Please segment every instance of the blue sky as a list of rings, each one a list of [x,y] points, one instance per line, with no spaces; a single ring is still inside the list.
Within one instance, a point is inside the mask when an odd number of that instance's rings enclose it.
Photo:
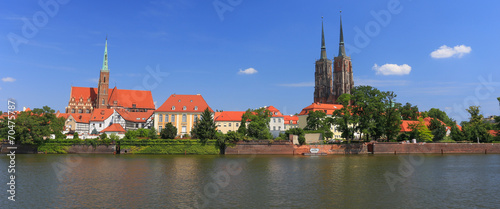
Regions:
[[[110,87],[151,90],[158,108],[171,94],[202,94],[212,108],[220,110],[244,110],[272,104],[286,114],[297,113],[313,102],[314,62],[320,57],[321,17],[324,17],[327,54],[331,60],[338,52],[339,28],[339,10],[342,10],[344,35],[348,55],[352,57],[355,85],[371,85],[384,91],[391,90],[397,94],[397,102],[415,104],[423,111],[434,107],[444,110],[456,120],[468,120],[464,110],[471,105],[480,105],[483,115],[500,115],[500,109],[496,97],[500,97],[500,75],[498,65],[500,2],[440,1],[385,0],[381,1],[258,1],[238,0],[182,1],[40,1],[52,3],[47,9],[36,1],[9,1],[0,2],[0,100],[0,110],[5,111],[7,98],[15,98],[20,106],[34,108],[46,105],[63,112],[68,103],[71,86],[96,87],[103,57],[104,45],[107,35],[110,76]]]

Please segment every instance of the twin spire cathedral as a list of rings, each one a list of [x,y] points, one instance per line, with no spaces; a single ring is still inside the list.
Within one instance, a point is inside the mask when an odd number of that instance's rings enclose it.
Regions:
[[[322,21],[322,27],[321,50],[320,59],[316,61],[315,68],[315,80],[314,103],[336,104],[339,96],[345,93],[350,93],[354,85],[351,59],[346,54],[344,45],[342,23],[342,19],[340,16],[340,36],[338,57],[334,57],[333,61],[327,58],[326,51],[324,31]],[[333,69],[331,68],[333,63]]]

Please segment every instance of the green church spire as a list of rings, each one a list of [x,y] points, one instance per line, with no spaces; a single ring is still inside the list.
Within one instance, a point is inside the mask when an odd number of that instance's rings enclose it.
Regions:
[[[340,37],[339,48],[339,52],[338,56],[341,57],[342,57],[346,56],[344,44],[343,34],[342,23],[342,18],[340,14]],[[341,14],[341,11],[340,12]]]
[[[325,39],[324,35],[323,22],[323,16],[322,19],[322,32],[321,47],[321,54],[320,59],[322,60],[326,60],[327,58],[326,52]]]
[[[107,37],[106,35],[105,49],[104,54],[103,63],[101,71],[107,72],[109,71],[108,67],[108,63],[107,48]]]

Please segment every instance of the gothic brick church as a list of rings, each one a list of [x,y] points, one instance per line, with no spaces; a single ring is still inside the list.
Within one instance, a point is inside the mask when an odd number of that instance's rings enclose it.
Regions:
[[[345,93],[350,93],[354,85],[351,58],[346,55],[343,38],[342,19],[340,16],[340,39],[338,56],[333,58],[333,71],[332,68],[332,60],[328,59],[326,53],[325,39],[324,35],[323,22],[322,23],[322,27],[321,50],[320,59],[316,61],[315,68],[315,80],[314,103],[335,104],[339,96]]]
[[[106,38],[104,57],[97,88],[91,87],[71,87],[70,99],[66,108],[66,113],[92,113],[96,109],[123,109],[132,112],[145,112],[149,110],[155,110],[155,107],[152,96],[151,91],[117,89],[116,87],[109,89],[109,84],[110,72],[108,68],[107,40]]]

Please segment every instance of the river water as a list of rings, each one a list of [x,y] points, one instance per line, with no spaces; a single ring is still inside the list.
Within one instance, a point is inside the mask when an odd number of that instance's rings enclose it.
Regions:
[[[0,208],[500,208],[500,155],[382,155],[294,156],[275,155],[241,156],[183,156],[161,155],[42,155],[16,155],[15,202],[8,200],[8,157],[4,155],[0,158],[1,182],[4,188],[0,196]]]

